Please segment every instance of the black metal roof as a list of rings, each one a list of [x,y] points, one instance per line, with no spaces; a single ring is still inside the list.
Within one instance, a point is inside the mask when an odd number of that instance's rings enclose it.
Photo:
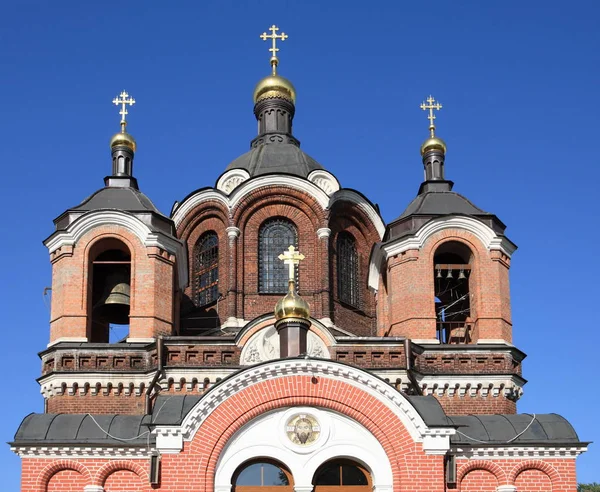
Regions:
[[[261,144],[237,158],[227,166],[226,171],[234,169],[245,169],[253,177],[266,174],[278,173],[291,174],[306,178],[311,171],[324,168],[318,162],[304,152],[296,145],[288,143],[280,143],[276,144]]]
[[[542,444],[546,446],[551,445],[575,445],[580,443],[578,436],[571,424],[563,417],[557,414],[521,414],[499,415],[481,415],[447,416],[449,423],[457,427],[457,434],[451,437],[451,444],[479,446],[487,444],[494,445],[529,445]]]
[[[97,191],[87,198],[79,205],[72,210],[84,210],[86,211],[104,209],[111,209],[124,210],[132,212],[151,212],[160,213],[149,198],[139,190],[132,187],[114,187],[108,186]]]

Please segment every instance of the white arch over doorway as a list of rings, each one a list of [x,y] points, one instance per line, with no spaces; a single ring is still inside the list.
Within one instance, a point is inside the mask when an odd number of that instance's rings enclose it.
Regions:
[[[307,407],[294,407],[275,411],[258,417],[245,425],[232,437],[224,449],[217,464],[215,476],[215,492],[230,492],[232,487],[232,478],[236,470],[247,461],[263,458],[272,459],[286,466],[292,474],[295,492],[309,492],[313,489],[312,481],[315,473],[322,464],[335,458],[345,458],[358,462],[368,470],[372,477],[374,490],[380,492],[392,492],[393,476],[390,462],[381,444],[366,428],[348,417],[329,410]],[[312,445],[302,446],[293,443],[287,436],[285,422],[295,414],[304,412],[313,415],[320,424],[320,436]]]

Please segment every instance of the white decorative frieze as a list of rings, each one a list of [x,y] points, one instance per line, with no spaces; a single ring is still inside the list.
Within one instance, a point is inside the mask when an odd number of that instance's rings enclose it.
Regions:
[[[339,183],[335,177],[330,173],[324,170],[313,170],[308,176],[308,180],[315,184],[324,191],[327,195],[331,195],[340,189]]]
[[[219,179],[217,183],[216,188],[221,191],[228,195],[236,188],[245,181],[249,179],[250,177],[249,173],[243,169],[233,169],[223,174]]]

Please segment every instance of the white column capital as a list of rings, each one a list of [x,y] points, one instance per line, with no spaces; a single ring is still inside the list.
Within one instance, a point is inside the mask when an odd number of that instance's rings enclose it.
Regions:
[[[226,232],[230,240],[233,240],[238,238],[241,232],[240,229],[234,226],[231,226],[226,228]]]
[[[496,492],[516,492],[517,488],[515,485],[501,485],[497,487]]]
[[[294,488],[294,492],[312,492],[313,488],[314,488],[313,485],[295,485]]]
[[[317,235],[319,239],[322,239],[330,237],[331,233],[331,229],[327,228],[319,228],[317,231]]]
[[[104,488],[102,486],[94,485],[86,485],[84,488],[84,492],[104,492]]]

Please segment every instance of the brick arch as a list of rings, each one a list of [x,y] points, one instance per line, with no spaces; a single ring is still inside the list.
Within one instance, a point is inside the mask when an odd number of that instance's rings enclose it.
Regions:
[[[497,464],[491,461],[479,460],[471,461],[462,466],[458,471],[457,476],[457,483],[461,483],[464,477],[470,472],[476,470],[484,470],[493,474],[496,478],[499,484],[508,484],[506,472]]]
[[[249,217],[262,207],[269,204],[275,204],[290,205],[301,210],[310,218],[314,225],[315,230],[319,227],[324,227],[326,223],[326,213],[317,200],[308,194],[291,187],[283,186],[265,186],[253,191],[247,195],[237,203],[231,213],[233,222],[236,226],[243,230]]]
[[[561,479],[560,475],[556,469],[552,465],[547,462],[539,460],[528,460],[516,464],[511,470],[509,476],[509,484],[514,484],[521,473],[530,470],[534,470],[541,471],[549,477],[553,486],[558,483]]]
[[[118,461],[110,461],[97,470],[94,476],[93,485],[99,486],[103,486],[109,476],[115,472],[125,470],[130,471],[137,475],[142,481],[148,481],[149,479],[148,475],[145,469],[140,465],[131,461],[120,460]]]
[[[186,242],[189,236],[198,226],[204,219],[212,217],[221,221],[226,228],[229,223],[229,217],[230,213],[228,207],[222,202],[214,200],[208,200],[198,204],[198,205],[188,212],[182,222],[177,227],[177,236]]]
[[[418,465],[420,458],[431,466],[433,460],[440,458],[436,464],[443,471],[443,457],[424,456],[421,445],[415,442],[399,418],[383,403],[372,395],[346,382],[322,376],[296,375],[269,379],[249,386],[229,397],[210,413],[197,430],[189,448],[192,457],[197,456],[197,482],[195,486],[200,490],[207,492],[213,489],[217,463],[227,443],[243,426],[262,414],[282,407],[301,406],[314,406],[331,410],[345,415],[359,423],[369,430],[382,445],[391,463],[395,490],[400,490],[403,480],[407,483],[410,468]]]
[[[39,492],[45,492],[50,479],[57,473],[62,471],[69,470],[76,471],[85,477],[85,482],[92,485],[92,477],[90,471],[81,462],[70,460],[58,460],[60,461],[55,461],[47,465],[39,474],[36,480],[36,490]]]

